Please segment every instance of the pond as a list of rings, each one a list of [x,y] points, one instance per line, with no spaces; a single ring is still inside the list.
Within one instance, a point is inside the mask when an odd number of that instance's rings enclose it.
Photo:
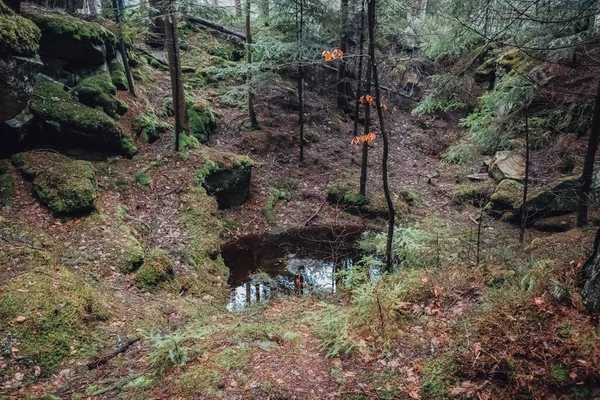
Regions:
[[[335,273],[338,269],[350,266],[357,255],[354,244],[363,231],[361,226],[344,226],[342,227],[315,227],[289,230],[284,232],[245,236],[226,243],[222,249],[222,256],[226,265],[230,271],[229,284],[231,288],[231,294],[227,307],[229,311],[240,310],[252,303],[263,301],[275,296],[284,296],[294,294],[321,293],[332,293],[336,291]]]

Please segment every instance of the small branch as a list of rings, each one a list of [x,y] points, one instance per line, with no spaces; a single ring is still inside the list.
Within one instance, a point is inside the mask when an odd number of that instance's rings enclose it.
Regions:
[[[101,365],[106,364],[110,360],[120,354],[128,350],[129,347],[134,344],[140,340],[140,338],[131,339],[124,343],[111,353],[100,358],[92,362],[87,364],[88,371],[94,369]]]
[[[187,19],[190,22],[198,24],[215,30],[238,38],[246,42],[246,35],[228,28],[224,26],[208,20],[201,18],[188,16]]]
[[[302,225],[304,227],[313,219],[318,215],[324,205],[327,201],[323,201],[314,214],[307,219]]]

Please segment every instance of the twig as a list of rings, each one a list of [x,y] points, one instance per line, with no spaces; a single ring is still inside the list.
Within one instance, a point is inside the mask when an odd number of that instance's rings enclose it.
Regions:
[[[303,224],[302,226],[304,227],[313,219],[318,215],[320,211],[327,201],[325,201],[327,200],[323,201],[314,214],[309,217]]]
[[[140,340],[140,338],[135,338],[127,341],[120,346],[114,351],[109,354],[102,357],[92,362],[87,364],[87,368],[90,370],[94,369],[101,365],[105,364],[111,359],[124,352],[132,345]]]

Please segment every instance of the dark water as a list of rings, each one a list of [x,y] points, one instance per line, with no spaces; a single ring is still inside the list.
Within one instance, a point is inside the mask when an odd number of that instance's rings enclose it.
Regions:
[[[222,249],[222,255],[230,273],[229,284],[232,288],[230,300],[227,307],[231,311],[241,309],[251,303],[263,301],[275,296],[310,293],[331,293],[335,291],[335,270],[349,266],[357,254],[354,248],[354,243],[363,230],[360,226],[332,228],[318,227],[292,230],[276,234],[250,235],[229,242]]]

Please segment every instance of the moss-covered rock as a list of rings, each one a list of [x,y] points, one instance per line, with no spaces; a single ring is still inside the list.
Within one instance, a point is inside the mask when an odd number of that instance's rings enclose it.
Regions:
[[[43,75],[38,75],[31,104],[31,111],[40,121],[42,125],[42,131],[36,141],[39,144],[50,144],[70,148],[86,148],[96,151],[103,151],[131,156],[138,151],[131,140],[123,136],[116,122],[101,110],[88,107],[74,100],[63,85]]]
[[[252,160],[246,157],[230,155],[226,155],[222,152],[217,159],[207,158],[202,168],[196,170],[196,178],[209,195],[215,196],[220,209],[225,209],[241,205],[249,199],[250,195],[250,181],[253,164]]]
[[[480,207],[488,203],[494,191],[495,187],[490,180],[483,182],[468,182],[457,186],[455,191],[454,200],[455,204],[463,204],[468,203]]]
[[[485,208],[485,212],[496,217],[501,217],[506,212],[513,212],[521,207],[524,187],[522,183],[509,179],[505,179],[499,183]]]
[[[575,226],[576,220],[576,214],[569,214],[567,215],[550,217],[541,219],[534,222],[533,226],[537,229],[541,231],[550,232],[563,232],[567,231],[571,229]]]
[[[575,211],[578,203],[580,183],[580,176],[572,176],[562,180],[548,190],[533,193],[529,196],[524,208],[529,215],[537,214],[537,216],[562,214]]]
[[[147,256],[143,264],[136,273],[136,284],[142,289],[148,291],[153,291],[160,283],[173,279],[173,263],[166,251],[159,249],[154,249]]]
[[[109,76],[101,73],[87,77],[81,80],[73,90],[73,97],[83,104],[93,108],[99,107],[110,117],[115,118],[126,113],[128,109],[128,105],[119,100],[115,97],[117,88]]]
[[[111,75],[112,83],[118,90],[128,90],[128,84],[124,66],[119,58],[115,58],[109,65],[110,75]]]
[[[187,112],[189,120],[189,133],[198,139],[202,143],[206,143],[209,139],[212,132],[216,127],[217,123],[217,119],[215,114],[210,107],[208,103],[204,102],[187,102]]]
[[[115,36],[105,28],[94,22],[89,22],[61,12],[33,12],[26,15],[40,28],[42,35],[40,42],[40,55],[55,58],[84,65],[101,65],[107,60],[107,48],[114,48],[115,42]]]
[[[352,175],[348,175],[340,179],[329,184],[327,188],[327,200],[332,204],[341,206],[350,213],[364,216],[368,218],[387,218],[389,214],[388,209],[387,202],[383,194],[374,195],[368,192],[366,196],[361,195],[359,191],[359,177]],[[409,208],[403,197],[394,199],[394,208],[396,215],[405,214],[409,212]]]
[[[41,36],[41,30],[30,20],[20,16],[10,11],[0,12],[0,57],[13,56],[22,56],[27,57],[34,56],[39,49],[39,43]]]
[[[115,234],[115,239],[120,246],[114,250],[118,252],[116,259],[120,272],[124,274],[132,273],[138,270],[143,265],[145,258],[145,253],[144,249],[134,234],[134,231],[127,225],[120,225],[118,233]]]
[[[91,163],[87,161],[77,160],[68,160],[47,169],[38,174],[34,180],[33,185],[34,192],[39,199],[41,203],[47,206],[55,213],[60,215],[69,214],[75,214],[92,210],[94,207],[93,203],[98,194],[98,185],[95,171]]]
[[[100,346],[98,331],[95,328],[95,322],[105,320],[110,316],[109,308],[102,293],[69,270],[61,267],[40,267],[32,271],[15,277],[4,286],[0,294],[0,331],[4,338],[9,331],[18,345],[18,355],[23,358],[23,365],[39,366],[42,377],[49,376],[60,364],[67,357],[89,358],[96,354]]]
[[[165,132],[168,127],[168,125],[160,121],[154,112],[149,112],[136,116],[133,122],[133,129],[135,134],[143,140],[152,143],[158,139],[163,132]]]

